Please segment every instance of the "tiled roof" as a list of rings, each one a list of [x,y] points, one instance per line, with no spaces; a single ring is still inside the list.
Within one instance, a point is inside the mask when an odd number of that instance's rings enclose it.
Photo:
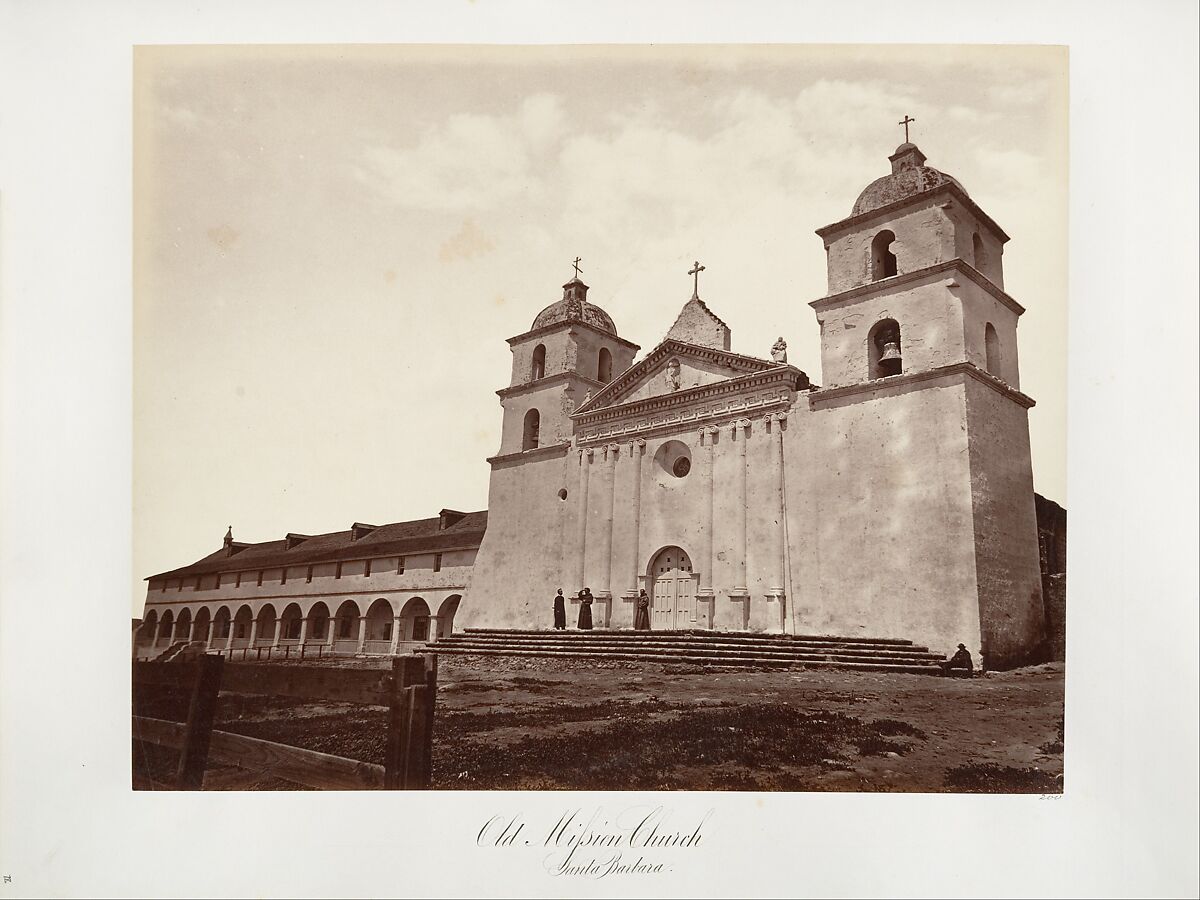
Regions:
[[[224,547],[187,566],[150,576],[150,578],[180,577],[320,563],[345,560],[374,558],[451,549],[479,547],[487,523],[487,510],[467,514],[444,529],[439,528],[442,519],[438,517],[382,525],[354,541],[350,530],[312,536],[288,549],[286,539],[241,545],[244,549],[230,555]]]

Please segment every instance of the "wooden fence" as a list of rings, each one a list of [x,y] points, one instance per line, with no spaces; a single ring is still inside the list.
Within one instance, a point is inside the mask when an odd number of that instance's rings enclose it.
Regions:
[[[437,685],[437,656],[430,654],[395,658],[390,669],[345,669],[309,666],[266,666],[227,662],[222,655],[211,654],[183,662],[133,662],[133,740],[180,750],[174,781],[175,789],[200,790],[209,761],[239,766],[319,789],[427,789],[430,783],[433,719]],[[212,729],[220,691],[387,706],[389,710],[385,763],[380,765]]]

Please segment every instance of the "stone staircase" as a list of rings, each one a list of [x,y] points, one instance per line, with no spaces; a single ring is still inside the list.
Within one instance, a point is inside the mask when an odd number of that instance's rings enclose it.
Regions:
[[[503,629],[466,629],[429,645],[425,651],[439,654],[622,660],[729,667],[775,668],[830,668],[940,675],[944,657],[906,640],[897,639],[743,633],[745,632],[596,630],[590,631],[563,631]]]

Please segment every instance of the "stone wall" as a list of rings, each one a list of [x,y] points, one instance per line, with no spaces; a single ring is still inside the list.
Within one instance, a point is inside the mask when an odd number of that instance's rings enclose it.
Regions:
[[[1065,661],[1066,551],[1067,547],[1066,528],[1067,511],[1057,503],[1035,493],[1035,500],[1046,623],[1046,654],[1050,660]]]

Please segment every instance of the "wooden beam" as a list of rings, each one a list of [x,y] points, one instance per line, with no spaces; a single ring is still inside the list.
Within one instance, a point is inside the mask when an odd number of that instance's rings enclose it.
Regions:
[[[214,731],[211,736],[208,758],[215,762],[234,765],[319,789],[381,789],[384,785],[384,767],[372,764],[226,732]],[[185,725],[163,720],[134,717],[134,731],[136,739],[163,746],[181,748],[185,739]]]

